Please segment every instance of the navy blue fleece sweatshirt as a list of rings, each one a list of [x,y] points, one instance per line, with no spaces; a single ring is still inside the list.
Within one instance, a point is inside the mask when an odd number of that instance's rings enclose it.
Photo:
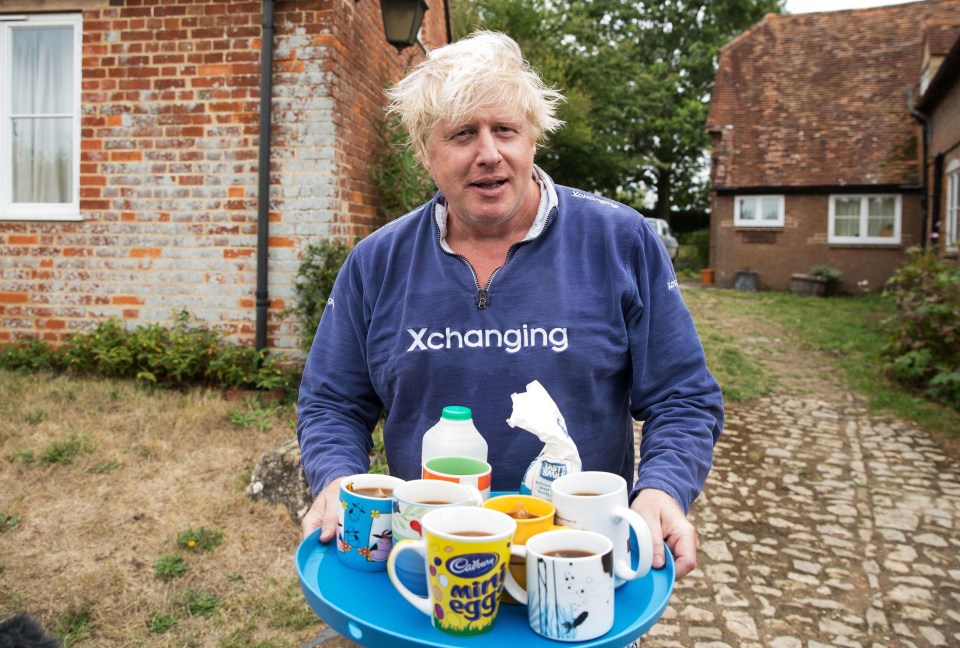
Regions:
[[[308,357],[300,389],[297,432],[305,471],[315,495],[333,478],[368,471],[371,432],[382,410],[386,410],[384,441],[390,473],[406,480],[420,477],[421,435],[438,420],[443,405],[463,405],[472,408],[475,424],[488,442],[494,490],[517,491],[526,468],[544,446],[533,433],[506,425],[512,411],[511,395],[538,379],[557,404],[580,454],[583,470],[602,470],[620,474],[637,490],[652,487],[671,493],[685,512],[702,489],[723,424],[721,390],[706,367],[702,348],[673,269],[657,236],[636,210],[593,194],[553,184],[541,171],[544,190],[538,221],[525,241],[514,246],[487,286],[480,287],[468,262],[445,247],[443,198],[440,194],[421,208],[381,228],[358,243],[339,274]],[[639,474],[634,478],[633,419],[644,421]]]

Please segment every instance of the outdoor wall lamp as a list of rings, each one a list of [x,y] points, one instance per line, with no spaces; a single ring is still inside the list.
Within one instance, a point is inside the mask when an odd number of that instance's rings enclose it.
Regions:
[[[425,13],[428,8],[424,0],[380,0],[386,40],[395,47],[399,53],[405,48],[415,44],[419,44],[418,35]]]

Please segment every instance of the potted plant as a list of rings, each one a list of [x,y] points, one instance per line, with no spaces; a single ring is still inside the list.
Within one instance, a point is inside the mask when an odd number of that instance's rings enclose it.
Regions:
[[[796,273],[791,275],[790,290],[792,294],[807,296],[823,296],[831,292],[839,282],[842,275],[841,271],[829,265],[814,265],[806,274]]]
[[[826,279],[826,289],[825,294],[829,296],[835,294],[840,284],[842,277],[842,272],[838,269],[832,266],[824,264],[811,266],[808,274]]]

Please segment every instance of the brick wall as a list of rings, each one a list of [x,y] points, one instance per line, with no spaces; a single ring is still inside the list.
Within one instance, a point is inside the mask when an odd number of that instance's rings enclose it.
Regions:
[[[47,9],[83,11],[81,222],[0,221],[0,343],[24,333],[55,342],[112,316],[133,324],[167,323],[182,308],[244,343],[253,342],[255,315],[261,0],[127,0],[115,3],[58,1]],[[377,192],[371,177],[371,157],[376,150],[375,127],[381,113],[383,84],[397,78],[408,59],[419,60],[419,48],[408,48],[401,56],[384,40],[378,3],[349,0],[281,1],[277,2],[271,169],[268,346],[287,353],[296,348],[296,330],[278,314],[289,305],[301,250],[311,241],[328,237],[354,238],[376,227]],[[442,1],[431,0],[422,36],[428,44],[440,45],[447,39]],[[36,2],[8,0],[0,11],[29,11]]]
[[[840,290],[853,293],[858,291],[857,282],[867,280],[871,289],[879,289],[903,261],[907,247],[919,244],[921,221],[919,194],[902,194],[902,243],[898,246],[876,246],[833,245],[827,244],[829,213],[829,195],[785,195],[784,228],[754,228],[734,227],[734,196],[714,196],[712,207],[711,232],[712,264],[715,270],[715,283],[722,287],[733,287],[737,271],[757,271],[759,289],[789,290],[791,273],[807,273],[811,266],[825,264],[839,269],[843,274]]]

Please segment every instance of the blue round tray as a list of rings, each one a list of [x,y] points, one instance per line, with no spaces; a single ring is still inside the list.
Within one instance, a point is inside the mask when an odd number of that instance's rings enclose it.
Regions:
[[[303,540],[296,553],[296,563],[301,587],[307,601],[320,618],[342,635],[368,648],[391,648],[412,646],[492,648],[520,647],[524,648],[549,647],[556,648],[566,643],[546,639],[530,630],[525,606],[501,604],[492,629],[483,635],[468,637],[451,636],[434,629],[430,617],[420,612],[399,595],[385,572],[363,572],[343,566],[336,555],[335,543],[320,544],[318,529]],[[651,570],[644,578],[628,582],[616,590],[614,627],[606,634],[590,641],[574,642],[576,646],[622,648],[647,632],[658,620],[667,606],[675,581],[674,560],[666,547],[666,565],[661,569]]]

